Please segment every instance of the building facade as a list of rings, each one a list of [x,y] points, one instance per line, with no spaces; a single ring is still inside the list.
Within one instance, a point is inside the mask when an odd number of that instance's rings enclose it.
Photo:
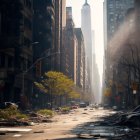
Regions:
[[[23,80],[23,74],[28,68],[32,63],[33,59],[32,52],[32,27],[33,7],[32,0],[28,0],[24,1],[25,0],[18,1],[14,0],[2,0],[0,3],[0,56],[0,87],[1,87],[0,94],[0,102],[7,101],[20,102],[21,98],[21,95],[27,97],[28,95],[28,100],[30,100],[31,93],[32,89],[32,83],[31,85],[32,77],[30,71],[25,75],[24,83],[22,82]],[[28,94],[24,95],[26,94],[28,90]]]
[[[33,27],[33,38],[34,42],[39,42],[35,45],[34,46],[34,65],[35,63],[34,72],[34,80],[36,81],[40,81],[43,77],[45,72],[47,72],[51,70],[54,70],[55,64],[55,55],[51,55],[55,53],[55,23],[56,25],[55,16],[55,1],[51,0],[47,1],[47,0],[38,1],[40,0],[34,0],[33,3],[34,12]],[[45,105],[45,102],[48,102],[48,96],[42,93],[34,86],[33,93],[34,93],[33,98],[34,107],[36,105],[42,107],[46,106]],[[39,102],[43,102],[42,103],[40,106]],[[39,60],[41,61],[38,61]]]
[[[65,8],[66,2],[65,0],[61,1],[57,1],[51,0],[52,1],[44,0],[41,1],[37,0],[22,0],[18,1],[14,0],[7,1],[2,0],[0,3],[0,54],[0,102],[8,101],[15,102],[24,102],[24,104],[32,103],[34,99],[38,100],[40,98],[45,102],[45,98],[39,97],[39,94],[34,93],[33,84],[34,81],[39,81],[42,77],[45,72],[52,70],[60,71],[60,60],[61,59],[57,59],[56,54],[61,51],[62,41],[62,30],[66,23],[66,12],[62,12]],[[58,57],[60,58],[60,52]]]
[[[75,35],[74,28],[74,23],[72,17],[72,9],[71,7],[67,7],[66,10],[66,26],[63,31],[63,37],[64,43],[63,41],[62,56],[62,66],[61,68],[63,73],[68,76],[68,77],[73,79],[74,83],[76,84],[76,56],[77,43],[77,39]]]
[[[34,71],[36,72],[35,75],[36,77],[40,77],[46,72],[52,69],[53,69],[54,65],[53,58],[52,59],[49,55],[54,51],[54,45],[55,39],[54,41],[55,33],[55,3],[52,1],[44,1],[44,0],[40,2],[39,0],[34,0],[34,25],[33,27],[34,31],[33,38],[35,42],[38,42],[38,45],[37,43],[35,47],[34,45],[34,63],[38,58],[45,57],[46,55],[46,59],[41,60],[38,65],[40,67],[40,71]]]
[[[77,39],[78,45],[76,49],[76,62],[77,60],[76,65],[76,74],[77,72],[76,77],[76,85],[82,89],[84,92],[85,90],[85,82],[86,76],[85,78],[86,69],[85,64],[86,66],[85,61],[86,63],[85,58],[85,48],[83,34],[81,28],[75,28],[75,34]]]
[[[120,0],[122,1],[118,0],[106,0],[104,1],[105,7],[104,11],[105,9],[106,11],[106,16],[107,20],[105,19],[107,23],[106,25],[107,27],[107,42],[109,42],[111,38],[112,37],[113,37],[115,33],[123,22],[126,15],[127,10],[133,7],[134,7],[134,0]]]
[[[104,74],[106,78],[104,79],[106,79],[110,72],[109,71],[107,68],[111,67],[108,65],[110,65],[108,60],[109,58],[109,50],[110,52],[109,47],[110,43],[121,27],[125,19],[128,9],[133,8],[134,6],[134,0],[121,0],[123,1],[117,0],[105,0],[104,3],[104,38],[105,54],[104,52],[105,56],[105,59],[104,64],[105,62],[104,69]],[[108,80],[103,80],[105,85],[105,81],[107,81]]]
[[[41,1],[37,0],[34,0],[34,41],[39,43],[34,47],[34,63],[37,62],[36,68],[35,71],[35,79],[38,81],[42,79],[40,79],[41,77],[43,78],[44,73],[50,71],[50,70],[55,71],[61,71],[61,55],[63,39],[62,37],[63,31],[64,26],[65,28],[66,22],[66,11],[65,9],[66,5],[66,1],[64,0],[49,0],[51,1],[45,0]],[[39,94],[38,95],[39,92],[35,87],[34,92],[34,97],[36,101],[34,102],[40,101],[38,102],[42,101],[42,107],[45,106],[46,102],[49,102],[49,98],[47,95]],[[42,58],[41,61],[39,61],[37,60],[41,58]],[[37,100],[39,99],[40,97],[40,100]],[[37,99],[36,98],[37,95]]]
[[[88,82],[89,84],[87,65],[85,49],[85,46],[83,34],[81,28],[74,28],[74,25],[72,17],[72,7],[67,7],[66,10],[66,26],[63,31],[63,40],[62,57],[61,66],[62,64],[62,72],[66,75],[73,80],[77,88],[77,89],[81,94],[81,100],[84,99],[82,100],[86,99],[83,97],[87,97],[88,94],[86,93],[89,91],[89,87]]]
[[[61,71],[61,52],[63,39],[62,41],[63,36],[62,38],[63,34],[63,29],[66,25],[66,0],[58,0],[56,1],[55,2],[55,52],[58,52],[58,54],[56,54],[55,59],[55,70],[57,71]]]
[[[132,32],[133,31],[132,26],[130,28],[130,20],[133,19],[133,15],[130,14],[132,12],[134,8],[134,0],[121,0],[123,1],[117,0],[105,0],[104,3],[104,29],[104,45],[105,43],[104,71],[103,87],[104,87],[103,93],[104,93],[108,96],[109,94],[113,94],[109,97],[111,102],[111,104],[120,104],[120,97],[120,93],[127,93],[129,89],[126,89],[122,90],[122,84],[119,84],[126,80],[127,74],[122,70],[122,66],[120,64],[120,60],[122,56],[122,52],[124,52],[124,49],[128,47],[128,43]],[[123,101],[125,97],[125,94],[121,94],[122,98]],[[110,91],[112,92],[108,93],[107,94],[107,89],[111,89]],[[121,77],[121,79],[118,78]],[[131,15],[131,19],[130,16],[130,15]],[[120,76],[122,75],[123,77]]]

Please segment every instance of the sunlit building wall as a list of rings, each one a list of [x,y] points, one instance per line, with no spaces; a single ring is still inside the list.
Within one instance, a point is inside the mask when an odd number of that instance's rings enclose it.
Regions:
[[[66,10],[66,26],[63,31],[63,40],[64,40],[62,48],[62,63],[61,61],[62,68],[61,68],[63,73],[69,77],[69,78],[73,79],[73,80],[76,85],[76,62],[77,64],[76,57],[76,53],[77,43],[77,39],[75,35],[74,28],[74,23],[72,17],[72,9],[71,7],[67,7]]]
[[[62,2],[62,28],[66,26],[66,0],[61,0]]]
[[[81,28],[75,28],[75,32],[77,40],[78,45],[76,49],[77,51],[76,50],[76,55],[77,59],[75,60],[77,60],[76,69],[76,73],[77,73],[76,77],[77,81],[76,79],[77,82],[76,85],[82,89],[84,92],[85,88],[85,50],[84,41],[83,34]]]

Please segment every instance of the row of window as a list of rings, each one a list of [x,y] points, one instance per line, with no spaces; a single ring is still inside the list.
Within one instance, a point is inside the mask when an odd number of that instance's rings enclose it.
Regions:
[[[2,27],[1,22],[2,18],[1,20],[1,11],[0,14],[0,34],[1,36],[1,31]]]
[[[132,7],[134,4],[134,0],[118,0],[112,1],[114,0],[109,0],[108,5],[108,6],[110,9],[113,8],[119,8]]]
[[[0,68],[13,68],[15,64],[15,58],[13,56],[7,55],[3,53],[1,54],[0,55]],[[28,69],[31,65],[31,62],[26,60],[22,58],[23,59],[18,60],[22,62],[19,62],[19,69],[24,70]]]
[[[32,6],[32,0],[24,0],[24,3],[30,10]]]
[[[14,63],[14,60],[12,56],[9,56],[4,54],[0,54],[0,67],[6,67],[10,68],[13,67]]]

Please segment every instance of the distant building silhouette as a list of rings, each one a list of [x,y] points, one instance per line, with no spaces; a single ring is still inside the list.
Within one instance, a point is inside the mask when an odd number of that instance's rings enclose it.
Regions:
[[[82,28],[74,28],[74,24],[72,14],[72,7],[67,7],[66,10],[66,27],[64,28],[63,35],[63,40],[64,40],[63,44],[62,53],[62,57],[61,66],[62,72],[70,78],[72,78],[76,86],[78,86],[80,89],[81,87],[81,93],[82,91],[84,92],[86,88],[86,81],[88,80],[87,73],[85,57],[85,48],[83,35],[81,29]]]
[[[87,84],[87,88],[91,94],[91,90],[92,74],[92,42],[91,27],[91,15],[90,6],[87,2],[87,0],[86,0],[81,10],[81,28],[83,33],[85,45],[85,52],[87,64],[88,74],[88,81],[86,82]]]

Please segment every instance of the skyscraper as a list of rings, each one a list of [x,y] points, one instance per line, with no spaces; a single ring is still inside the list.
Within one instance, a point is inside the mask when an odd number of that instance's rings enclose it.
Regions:
[[[104,0],[104,35],[105,55],[104,66],[103,81],[104,81],[103,85],[104,91],[112,84],[112,81],[118,81],[121,83],[122,78],[120,74],[119,71],[121,71],[121,75],[123,70],[119,67],[119,60],[118,62],[116,60],[120,58],[117,55],[115,59],[114,59],[116,52],[121,48],[125,48],[123,47],[128,45],[126,45],[129,39],[128,39],[130,35],[130,28],[128,20],[128,16],[134,7],[134,0]],[[117,89],[114,85],[112,86],[111,87],[111,92],[112,92],[114,97],[119,93],[119,89],[117,92],[116,88]],[[110,103],[113,104],[114,102],[112,99]],[[114,60],[117,62],[114,63],[113,59]],[[126,37],[125,39],[122,37]],[[119,73],[119,77],[118,76],[118,72]],[[131,22],[133,22],[132,19]],[[119,78],[120,77],[121,77],[120,80]]]
[[[133,7],[134,7],[134,0],[120,0],[122,1],[118,0],[105,0],[104,3],[104,13],[106,13],[106,15],[103,15],[107,18],[105,19],[104,17],[104,22],[106,22],[106,24],[105,24],[107,27],[107,41],[110,41],[111,37],[115,34],[119,27],[122,23],[123,22],[126,15],[127,10]]]
[[[104,0],[104,36],[105,52],[105,59],[104,63],[105,63],[104,69],[104,73],[106,78],[105,78],[107,82],[107,78],[108,80],[110,75],[111,75],[108,69],[109,69],[110,66],[109,62],[108,58],[109,60],[108,52],[109,54],[109,44],[112,39],[112,37],[114,37],[118,30],[121,26],[124,21],[125,18],[128,10],[129,9],[134,7],[134,0]]]
[[[91,70],[92,72],[92,42],[91,27],[91,13],[90,6],[87,1],[88,0],[85,0],[85,2],[82,8],[81,13],[81,28],[83,33],[85,45],[85,49],[87,61],[87,66],[88,68],[86,69],[89,69],[89,73],[88,71],[89,76],[88,75],[89,79],[90,79],[88,84],[89,84],[91,88],[91,82],[92,78],[89,78],[92,77]]]
[[[88,58],[89,64],[93,63],[92,62],[92,42],[91,35],[92,37],[91,32],[91,13],[90,6],[87,2],[87,0],[85,2],[85,3],[82,8],[81,13],[81,26],[85,42],[86,50],[86,54]]]

